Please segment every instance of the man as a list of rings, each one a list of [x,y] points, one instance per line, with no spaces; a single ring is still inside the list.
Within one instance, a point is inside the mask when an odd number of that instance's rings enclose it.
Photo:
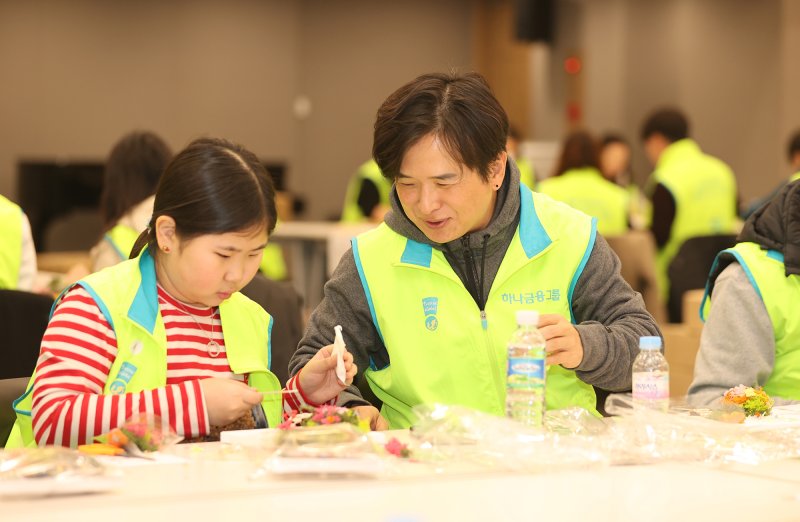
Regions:
[[[696,142],[689,138],[689,125],[685,116],[676,109],[662,109],[653,113],[645,120],[641,134],[647,158],[655,167],[650,182],[653,215],[651,229],[658,248],[657,265],[662,295],[668,295],[669,287],[667,272],[670,263],[684,241],[692,237],[735,233],[737,226],[737,193],[735,176],[728,166],[718,159],[703,153]]]
[[[579,406],[595,412],[594,386],[612,390],[630,389],[632,363],[640,336],[660,334],[638,295],[621,279],[618,259],[597,232],[593,218],[520,185],[518,169],[505,153],[508,118],[481,75],[423,74],[388,97],[378,111],[374,134],[373,156],[385,176],[394,181],[390,210],[381,226],[356,238],[325,287],[325,298],[311,316],[309,326],[290,364],[290,373],[298,372],[314,353],[333,342],[335,325],[342,324],[346,344],[372,391],[383,403],[380,417],[353,386],[339,404],[358,408],[371,415],[372,427],[406,428],[415,422],[413,406],[426,403],[456,404],[499,415],[504,415],[506,344],[515,328],[515,311],[534,308],[541,313],[539,327],[547,342],[547,408]]]
[[[700,406],[714,405],[728,389],[741,384],[748,386],[761,386],[779,402],[800,401],[800,314],[797,307],[800,302],[800,181],[795,181],[786,186],[747,220],[735,246],[718,254],[709,278],[703,312],[707,319],[702,333],[693,382],[688,392],[690,403]]]

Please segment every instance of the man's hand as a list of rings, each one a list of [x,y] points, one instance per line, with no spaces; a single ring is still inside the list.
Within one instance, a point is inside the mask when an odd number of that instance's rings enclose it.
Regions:
[[[318,351],[301,370],[298,378],[299,384],[308,400],[316,404],[322,404],[334,398],[345,388],[351,384],[357,372],[357,367],[354,363],[352,354],[345,349],[343,356],[346,373],[346,381],[343,383],[339,381],[336,375],[336,357],[332,355],[333,345],[327,345]]]
[[[370,428],[373,431],[381,431],[389,429],[389,425],[386,420],[374,406],[368,405],[363,405],[352,408],[362,420],[369,420]]]
[[[574,369],[580,364],[583,358],[583,346],[577,329],[565,318],[558,314],[541,314],[539,318],[538,328],[546,340],[547,364],[552,365],[560,365],[568,369]]]

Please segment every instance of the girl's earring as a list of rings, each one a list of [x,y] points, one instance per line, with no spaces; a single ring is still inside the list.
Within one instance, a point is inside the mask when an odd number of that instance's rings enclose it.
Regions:
[[[162,246],[161,248],[164,253],[169,253],[170,251],[169,247],[167,246]]]

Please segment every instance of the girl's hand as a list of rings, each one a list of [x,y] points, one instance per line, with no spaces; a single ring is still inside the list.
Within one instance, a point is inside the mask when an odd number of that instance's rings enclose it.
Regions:
[[[261,403],[263,399],[263,394],[240,381],[223,378],[208,378],[200,380],[200,385],[206,404],[209,422],[210,426],[224,426],[238,420],[254,406]]]
[[[302,369],[299,375],[299,384],[308,400],[315,404],[322,404],[334,398],[345,388],[351,384],[357,372],[357,367],[354,363],[352,354],[345,349],[343,357],[346,373],[346,381],[343,383],[338,380],[336,374],[336,357],[332,356],[333,345],[327,345],[319,350]]]

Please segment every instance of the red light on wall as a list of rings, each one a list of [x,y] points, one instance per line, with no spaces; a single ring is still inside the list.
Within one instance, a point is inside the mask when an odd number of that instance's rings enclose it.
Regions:
[[[582,63],[579,57],[571,56],[564,60],[564,69],[567,74],[573,75],[577,75],[581,71],[582,67]]]

